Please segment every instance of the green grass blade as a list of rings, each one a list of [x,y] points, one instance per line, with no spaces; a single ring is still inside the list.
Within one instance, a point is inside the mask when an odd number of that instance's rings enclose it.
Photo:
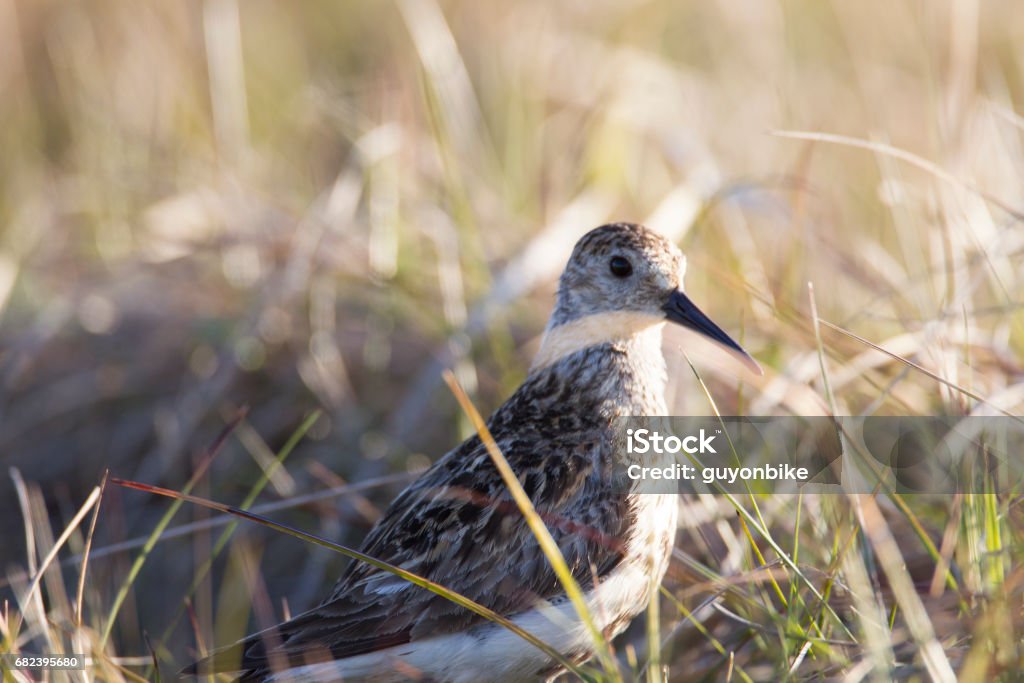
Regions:
[[[178,498],[160,519],[133,563],[128,574],[119,589],[109,613],[100,638],[100,649],[103,649],[108,641],[118,614],[133,584],[161,534],[171,521],[184,502]],[[243,409],[223,429],[184,487],[182,492],[189,493],[205,473],[213,459],[222,449],[231,433],[244,418],[247,411]]]
[[[238,507],[247,511],[269,482],[274,472],[281,467],[301,440],[321,415],[323,411],[317,410],[308,416],[283,445],[272,463],[266,468]],[[181,604],[158,641],[158,649],[162,649],[185,611],[186,600],[192,597],[212,568],[214,562],[226,546],[240,522],[232,521],[222,532],[213,546],[210,555],[196,571],[195,575],[186,592]]]

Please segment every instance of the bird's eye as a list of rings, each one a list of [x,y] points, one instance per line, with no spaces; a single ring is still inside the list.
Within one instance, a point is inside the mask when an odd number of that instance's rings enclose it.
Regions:
[[[613,256],[609,263],[610,270],[613,275],[620,278],[625,278],[632,274],[633,270],[631,263],[625,258],[621,256]]]

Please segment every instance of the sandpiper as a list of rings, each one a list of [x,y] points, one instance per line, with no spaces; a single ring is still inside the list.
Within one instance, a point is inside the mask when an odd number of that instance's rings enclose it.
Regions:
[[[612,421],[623,416],[665,415],[666,368],[660,345],[665,321],[681,324],[715,340],[754,364],[741,347],[699,310],[683,292],[684,256],[672,242],[640,225],[617,223],[596,228],[578,240],[560,280],[556,304],[530,372],[520,388],[487,420],[491,433],[539,512],[549,521],[550,531],[585,594],[599,629],[612,638],[648,605],[651,587],[659,584],[666,570],[676,532],[677,502],[674,495],[613,491],[607,475],[612,459]],[[431,681],[457,683],[543,681],[562,673],[549,656],[513,633],[445,599],[373,567],[354,562],[320,605],[276,627],[257,633],[190,668],[191,673],[227,669],[240,674],[239,681]],[[364,541],[361,551],[438,582],[509,618],[575,662],[593,656],[591,638],[522,517],[480,439],[474,436],[447,453],[396,498]]]

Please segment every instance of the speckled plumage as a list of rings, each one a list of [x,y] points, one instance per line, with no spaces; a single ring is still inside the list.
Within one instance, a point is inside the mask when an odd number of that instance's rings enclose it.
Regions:
[[[561,279],[557,300],[538,359],[524,383],[487,421],[493,436],[549,528],[606,633],[615,635],[646,607],[650,590],[664,575],[674,538],[677,503],[672,495],[614,493],[610,481],[613,419],[623,416],[664,414],[665,367],[659,344],[669,296],[679,296],[685,261],[675,245],[640,226],[616,223],[593,230],[578,241]],[[231,661],[243,681],[314,680],[407,681],[417,672],[435,681],[542,680],[559,671],[544,654],[518,637],[445,599],[370,566],[354,562],[319,606],[262,634],[256,634],[198,668],[217,669]],[[518,622],[579,662],[590,656],[589,641],[554,574],[479,439],[474,436],[449,452],[397,497],[365,539],[361,551],[438,582]],[[623,278],[609,271],[608,260],[614,257],[628,259],[632,272]],[[283,663],[290,667],[282,676],[271,673]],[[540,600],[550,603],[546,611],[536,609]]]

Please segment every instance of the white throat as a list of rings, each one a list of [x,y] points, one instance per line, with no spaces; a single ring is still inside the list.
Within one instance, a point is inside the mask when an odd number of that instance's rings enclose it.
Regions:
[[[662,317],[640,312],[615,311],[589,315],[546,330],[539,349],[532,363],[531,372],[550,365],[558,360],[583,349],[605,343],[633,339],[641,335],[648,337],[660,354],[661,331],[665,321]]]

